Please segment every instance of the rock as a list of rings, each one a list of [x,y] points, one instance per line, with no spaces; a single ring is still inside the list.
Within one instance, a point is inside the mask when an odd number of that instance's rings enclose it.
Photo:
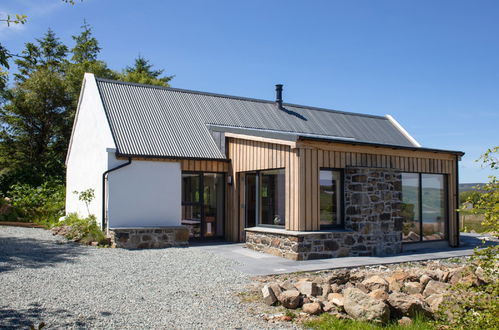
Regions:
[[[444,293],[446,289],[447,289],[449,285],[445,283],[433,280],[430,280],[426,286],[423,292],[423,297],[427,297],[434,294]]]
[[[388,303],[391,307],[395,315],[404,316],[415,317],[418,313],[426,316],[431,316],[431,312],[430,308],[426,302],[419,299],[413,296],[398,292],[393,292],[395,293],[390,294],[388,299]]]
[[[370,296],[375,299],[385,301],[387,300],[389,295],[388,294],[385,290],[381,289],[376,289],[369,293],[369,297]]]
[[[422,285],[423,287],[426,286],[426,285],[431,279],[428,275],[424,274],[420,277],[419,281]]]
[[[355,286],[352,286],[358,289],[367,294],[370,290],[362,283],[356,283],[358,284],[355,284]]]
[[[313,302],[311,298],[310,300],[310,297],[305,296],[304,298],[303,296],[302,304],[311,303]]]
[[[262,293],[264,302],[269,305],[273,305],[276,301],[277,303],[277,298],[272,289],[269,285],[265,285],[262,289]]]
[[[283,307],[291,309],[296,309],[300,304],[301,299],[300,292],[296,290],[286,290],[281,293],[278,297],[279,302],[281,303]]]
[[[339,293],[330,293],[328,296],[328,301],[331,302],[337,306],[342,307],[344,306],[344,298],[343,294]]]
[[[298,290],[298,291],[304,295],[309,296],[316,296],[320,295],[320,288],[316,285],[318,284],[305,280],[301,280],[296,283],[295,282],[295,286]]]
[[[408,294],[418,294],[422,292],[423,291],[423,287],[421,283],[417,282],[406,282],[404,285],[404,292],[406,292]]]
[[[403,286],[404,281],[408,278],[408,274],[406,272],[402,271],[395,271],[387,280],[387,281],[389,285],[389,290],[394,291],[400,291],[400,290]]]
[[[303,311],[311,315],[318,315],[318,314],[322,313],[322,308],[320,304],[318,303],[307,303],[302,306]]]
[[[342,286],[339,285],[335,283],[334,283],[330,285],[330,288],[331,292],[336,293],[341,292],[342,290]]]
[[[323,305],[323,311],[326,312],[337,312],[338,310],[335,304],[329,301],[325,301]]]
[[[437,312],[438,309],[441,303],[443,302],[444,298],[444,294],[440,293],[441,294],[434,294],[429,296],[424,300],[427,302],[431,309],[433,313]]]
[[[475,271],[475,273],[474,273],[479,280],[485,284],[489,283],[488,277],[486,273],[485,272],[482,267],[478,266]]]
[[[362,284],[363,285],[370,291],[377,290],[375,289],[380,289],[386,291],[388,291],[389,285],[387,281],[381,277],[376,275],[369,278],[363,281]]]
[[[323,297],[327,297],[329,293],[331,293],[332,292],[331,287],[329,284],[323,284],[321,287],[322,291],[321,289],[321,296]]]
[[[282,289],[278,283],[271,283],[269,286],[270,288],[273,292],[276,297],[277,297],[282,293]]]
[[[289,280],[284,280],[286,281],[282,282],[279,284],[282,289],[287,290],[294,290],[296,289],[293,283]]]
[[[480,281],[476,275],[469,269],[465,267],[460,267],[454,270],[453,270],[450,276],[449,283],[451,284],[464,283],[474,285],[480,285],[482,281]]]
[[[420,240],[420,236],[414,232],[411,231],[405,238],[411,241],[418,241]]]
[[[91,242],[90,241],[90,245],[96,247],[100,244],[99,243],[95,241]]]
[[[379,300],[377,300],[364,293],[360,290],[355,288],[348,288],[344,290],[344,310],[354,319],[365,321],[371,321],[385,323],[390,319],[390,310],[387,304]]]
[[[398,319],[398,324],[402,326],[409,326],[413,324],[413,320],[411,318],[407,317],[403,316],[405,317],[402,317],[399,321]]]
[[[348,282],[350,278],[350,272],[347,268],[343,270],[336,270],[326,279],[327,283],[331,284],[335,284],[339,285],[344,284]]]

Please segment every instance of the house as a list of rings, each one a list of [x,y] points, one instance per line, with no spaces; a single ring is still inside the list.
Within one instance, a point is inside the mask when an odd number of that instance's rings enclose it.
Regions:
[[[66,211],[86,215],[86,208],[72,192],[94,188],[96,198],[90,205],[90,212],[96,215],[100,225],[114,234],[118,247],[145,248],[185,245],[188,240],[219,239],[245,243],[248,248],[295,260],[347,256],[387,255],[418,247],[459,245],[458,207],[458,163],[463,152],[424,148],[390,116],[367,115],[283,103],[281,85],[276,85],[276,101],[270,101],[98,79],[91,74],[85,75],[67,158],[67,192]]]

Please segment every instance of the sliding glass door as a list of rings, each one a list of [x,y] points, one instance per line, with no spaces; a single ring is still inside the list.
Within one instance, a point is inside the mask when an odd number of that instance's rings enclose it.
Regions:
[[[182,173],[182,224],[188,228],[192,239],[223,237],[224,196],[224,175],[219,173]]]

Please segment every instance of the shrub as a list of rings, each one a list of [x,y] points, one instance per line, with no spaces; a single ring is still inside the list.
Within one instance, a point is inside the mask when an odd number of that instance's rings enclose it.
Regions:
[[[59,223],[58,227],[67,226],[66,230],[64,232],[64,236],[69,239],[86,244],[90,244],[92,242],[98,242],[99,245],[106,245],[109,243],[108,240],[103,232],[97,224],[95,215],[90,215],[85,218],[81,218],[75,213],[71,213],[66,216],[64,220]]]
[[[19,213],[16,208],[12,206],[10,199],[0,197],[0,221],[19,221],[20,219]]]
[[[22,221],[39,223],[50,226],[58,222],[59,218],[64,215],[65,199],[65,189],[64,185],[57,181],[48,181],[35,188],[27,184],[16,184],[12,186],[8,193],[13,205],[19,212]]]

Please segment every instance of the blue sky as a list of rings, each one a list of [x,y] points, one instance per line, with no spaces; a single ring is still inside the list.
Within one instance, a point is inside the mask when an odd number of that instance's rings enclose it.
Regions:
[[[77,34],[84,18],[92,26],[102,48],[101,59],[117,70],[131,64],[138,53],[149,59],[156,67],[176,76],[171,85],[175,87],[267,99],[274,99],[274,83],[284,83],[284,102],[381,115],[391,114],[425,147],[459,150],[467,152],[460,165],[460,182],[485,182],[490,172],[481,168],[474,160],[489,147],[499,143],[499,1],[422,0],[287,1],[283,0],[221,1],[166,1],[84,0],[71,7],[58,0],[5,0],[0,5],[0,13],[27,13],[29,21],[25,26],[0,27],[0,40],[10,51],[21,51],[24,43],[42,36],[50,26],[65,43],[72,45],[71,34]]]

